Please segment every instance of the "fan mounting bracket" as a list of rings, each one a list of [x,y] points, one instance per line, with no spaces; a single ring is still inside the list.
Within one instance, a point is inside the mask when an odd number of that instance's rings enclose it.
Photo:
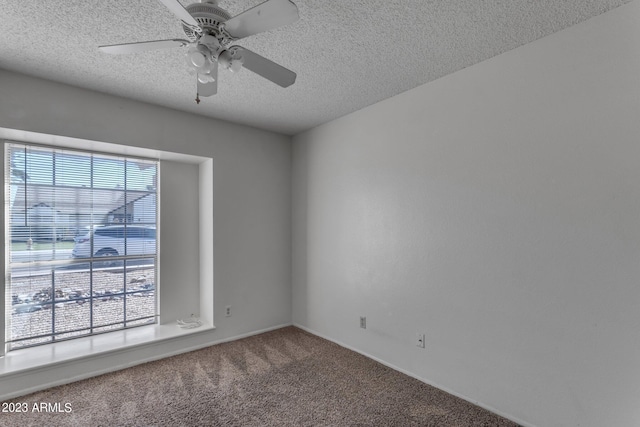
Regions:
[[[187,23],[183,21],[180,22],[183,26],[183,30],[187,35],[192,34],[197,38],[199,34],[203,33],[202,32],[202,28],[199,26],[192,25]]]
[[[183,30],[185,34],[191,41],[195,42],[199,40],[201,34],[207,34],[216,37],[220,45],[224,47],[236,39],[232,37],[224,30],[224,22],[230,19],[231,15],[223,9],[212,3],[194,3],[185,7],[186,9],[199,24],[199,28],[195,29],[191,26],[187,25],[183,22]]]

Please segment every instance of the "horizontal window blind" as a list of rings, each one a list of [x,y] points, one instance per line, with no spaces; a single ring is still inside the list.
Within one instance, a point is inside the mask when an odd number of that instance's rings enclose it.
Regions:
[[[9,350],[38,345],[157,322],[157,220],[159,164],[156,160],[127,157],[7,142],[5,146],[5,213],[8,217],[9,229],[5,237],[8,271],[6,295],[6,338]]]

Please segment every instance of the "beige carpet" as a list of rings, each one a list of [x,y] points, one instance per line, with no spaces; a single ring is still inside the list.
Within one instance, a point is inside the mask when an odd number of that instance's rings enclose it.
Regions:
[[[294,327],[288,327],[256,336],[215,346],[28,395],[7,402],[28,404],[29,412],[21,414],[0,413],[0,425],[7,426],[333,426],[512,426],[516,424],[344,348]],[[44,402],[50,409],[71,410],[65,413],[33,413],[33,406]]]

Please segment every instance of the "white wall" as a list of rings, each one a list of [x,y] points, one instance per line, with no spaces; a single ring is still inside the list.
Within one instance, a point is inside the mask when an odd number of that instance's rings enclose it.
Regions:
[[[293,317],[295,323],[526,424],[541,426],[640,426],[640,115],[640,2],[636,1],[556,34],[372,106],[294,137],[293,154]],[[426,333],[426,350],[413,345],[416,332]],[[359,316],[367,316],[367,330],[359,329]]]
[[[211,214],[215,236],[212,255],[200,258],[198,236],[194,240],[194,230],[208,228],[207,219],[192,213],[186,239],[172,228],[162,229],[168,239],[161,241],[161,280],[176,281],[182,269],[189,269],[187,276],[198,280],[197,265],[213,258],[216,267],[204,266],[214,277],[215,330],[102,358],[97,362],[79,362],[64,369],[39,371],[33,374],[3,378],[0,385],[0,396],[39,384],[55,382],[87,373],[107,370],[111,367],[126,366],[138,361],[291,323],[291,211],[290,206],[291,140],[286,136],[75,88],[0,70],[0,128],[105,142],[122,145],[122,154],[129,154],[128,146],[213,158],[213,165],[198,168],[178,163],[164,162],[161,186],[174,192],[181,181],[167,179],[180,174],[186,181],[197,182],[199,176],[213,180],[213,206],[204,206]],[[188,307],[198,307],[198,296],[212,297],[208,289],[198,289],[198,283],[184,283],[184,297],[175,305],[161,304],[163,324],[168,316],[177,318]],[[171,206],[195,203],[203,188],[193,188],[172,198]],[[163,225],[174,223],[171,212],[181,212],[167,207],[167,198],[161,195],[161,220]],[[224,308],[232,305],[232,317],[224,317]],[[205,319],[210,320],[210,313],[204,313]]]
[[[173,161],[160,161],[160,252],[159,256],[160,280],[159,320],[161,324],[171,323],[194,314],[201,315],[196,309],[200,307],[199,250],[198,165],[181,163]]]

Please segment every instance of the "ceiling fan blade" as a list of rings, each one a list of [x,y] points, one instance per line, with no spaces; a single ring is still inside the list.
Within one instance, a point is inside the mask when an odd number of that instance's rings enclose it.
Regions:
[[[172,48],[185,46],[191,43],[187,40],[177,39],[169,39],[167,40],[163,40],[139,42],[120,44],[113,45],[99,46],[100,50],[106,53],[113,54],[125,54],[141,52],[150,50]]]
[[[235,39],[239,39],[295,22],[299,19],[297,6],[289,0],[269,0],[231,18],[224,23],[224,27],[229,34]]]
[[[239,53],[243,62],[242,66],[247,69],[282,87],[287,87],[293,84],[296,79],[296,73],[268,59],[245,48],[238,46],[234,46],[229,50],[236,49]]]
[[[198,22],[193,17],[182,5],[178,0],[158,0],[166,6],[174,15],[187,24],[194,27],[200,27]]]
[[[205,97],[211,96],[216,94],[217,92],[218,68],[216,63],[208,75],[214,80],[206,83],[202,83],[198,77],[197,81],[197,95]]]

